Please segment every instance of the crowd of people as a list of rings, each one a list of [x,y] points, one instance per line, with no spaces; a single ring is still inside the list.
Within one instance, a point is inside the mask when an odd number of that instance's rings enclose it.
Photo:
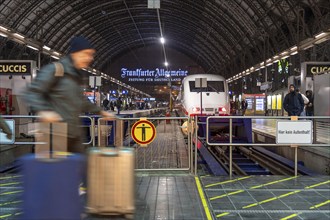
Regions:
[[[300,93],[299,89],[296,88],[292,83],[289,87],[289,92],[285,97],[283,103],[283,107],[290,117],[291,116],[314,116],[313,97],[312,91],[308,90],[306,91],[306,95]]]
[[[118,113],[119,114],[121,110],[141,110],[155,108],[163,106],[160,103],[143,101],[139,100],[139,101],[132,102],[127,102],[123,101],[121,97],[120,97],[115,100],[111,101],[110,101],[106,98],[103,100],[102,105],[102,106],[105,111],[115,111],[115,109]]]

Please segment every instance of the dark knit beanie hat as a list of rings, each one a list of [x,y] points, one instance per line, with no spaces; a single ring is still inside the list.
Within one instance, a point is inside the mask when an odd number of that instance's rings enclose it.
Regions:
[[[81,36],[76,36],[78,37],[74,37],[71,41],[69,52],[70,53],[72,53],[87,49],[94,49],[94,48],[89,41],[85,38]]]

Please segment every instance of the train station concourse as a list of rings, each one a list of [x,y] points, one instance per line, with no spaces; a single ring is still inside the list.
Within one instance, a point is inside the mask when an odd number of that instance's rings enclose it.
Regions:
[[[328,0],[132,0],[28,0],[2,0],[0,4],[0,220],[103,220],[107,219],[164,220],[216,220],[220,219],[245,220],[330,220],[330,16]]]

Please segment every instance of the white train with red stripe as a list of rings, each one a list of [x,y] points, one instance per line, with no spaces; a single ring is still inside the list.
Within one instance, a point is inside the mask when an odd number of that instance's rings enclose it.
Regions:
[[[182,84],[177,99],[177,107],[183,114],[180,113],[180,115],[192,116],[197,115],[229,115],[230,107],[228,88],[225,78],[219,75],[207,74],[194,74],[186,77],[182,80]],[[195,78],[207,78],[207,88],[195,88]],[[202,92],[202,107],[201,104],[201,90]]]

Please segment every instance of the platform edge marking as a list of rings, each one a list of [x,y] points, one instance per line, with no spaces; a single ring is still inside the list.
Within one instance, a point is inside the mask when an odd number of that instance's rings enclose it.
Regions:
[[[253,177],[251,176],[245,176],[247,177],[236,178],[238,179],[229,180],[221,182],[219,182],[211,184],[206,185],[205,188],[207,188],[213,186],[220,185],[228,183],[234,182],[245,179]]]
[[[295,217],[299,215],[299,213],[297,214],[293,214],[286,217],[279,219],[281,220],[285,220]]]
[[[216,215],[217,218],[225,216],[231,213],[228,212],[226,212]]]
[[[325,205],[329,203],[330,203],[330,200],[328,200],[322,203],[320,203],[311,207],[310,208],[310,209],[314,209]]]
[[[202,202],[203,207],[207,218],[207,220],[211,220],[213,219],[208,206],[203,190],[201,186],[201,185],[200,181],[198,177],[195,177],[196,184],[199,194],[200,198]]]

